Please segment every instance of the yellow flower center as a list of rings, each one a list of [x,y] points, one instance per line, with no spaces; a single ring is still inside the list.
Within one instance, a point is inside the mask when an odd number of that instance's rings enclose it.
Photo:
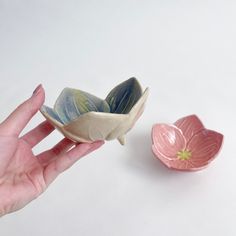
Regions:
[[[191,151],[187,150],[182,150],[178,152],[177,151],[177,155],[178,159],[182,160],[186,160],[190,159],[190,158],[192,155]]]

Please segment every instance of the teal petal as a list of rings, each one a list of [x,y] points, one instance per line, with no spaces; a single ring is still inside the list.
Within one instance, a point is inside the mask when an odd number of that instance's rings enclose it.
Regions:
[[[108,95],[105,100],[106,100],[110,107],[112,113],[127,114],[132,108],[136,103],[142,95],[142,89],[136,78],[133,77],[125,81],[114,88]]]
[[[62,121],[66,124],[73,120],[77,118],[81,115],[87,112],[93,111],[100,112],[110,112],[110,110],[109,106],[106,101],[103,100],[95,96],[80,90],[73,89],[69,88],[65,88],[60,95],[57,100],[55,104],[54,109],[59,116]]]

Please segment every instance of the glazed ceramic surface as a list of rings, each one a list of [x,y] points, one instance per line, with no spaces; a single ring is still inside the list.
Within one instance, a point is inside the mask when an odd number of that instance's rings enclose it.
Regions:
[[[173,125],[163,124],[157,124],[153,126],[152,131],[152,149],[155,156],[163,162],[163,164],[170,168],[178,170],[185,170],[192,171],[201,169],[205,167],[214,159],[216,155],[219,151],[221,147],[223,139],[223,135],[219,133],[205,128],[202,123],[196,115],[191,115],[178,120]]]
[[[84,91],[70,88],[65,88],[59,96],[53,108],[43,105],[40,110],[47,120],[48,120],[62,133],[68,138],[76,142],[92,142],[98,140],[107,140],[118,139],[121,144],[124,144],[125,140],[124,136],[134,125],[137,120],[143,112],[145,103],[148,95],[148,87],[143,93],[139,82],[134,78],[130,78],[117,86],[109,92],[105,100],[99,98]]]

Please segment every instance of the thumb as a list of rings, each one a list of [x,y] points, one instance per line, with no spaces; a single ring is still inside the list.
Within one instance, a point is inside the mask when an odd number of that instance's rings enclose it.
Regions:
[[[41,84],[37,86],[37,87],[34,91],[31,97],[17,107],[6,119],[1,125],[0,127],[0,131],[5,135],[14,135],[18,136],[20,133],[25,127],[32,117],[33,117],[43,104],[45,99],[45,93],[43,88]]]

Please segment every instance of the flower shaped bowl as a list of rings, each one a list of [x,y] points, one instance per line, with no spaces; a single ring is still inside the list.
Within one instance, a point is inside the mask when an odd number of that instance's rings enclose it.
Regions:
[[[59,96],[53,108],[43,105],[40,110],[46,119],[66,137],[76,142],[91,142],[99,140],[107,140],[118,139],[121,144],[123,145],[125,141],[124,136],[134,125],[143,112],[145,103],[148,95],[148,87],[143,93],[139,82],[134,78],[130,78],[112,89],[104,100],[97,97],[84,91],[70,88],[65,88]]]
[[[178,120],[173,125],[163,124],[155,124],[152,129],[152,149],[155,156],[165,165],[169,168],[177,170],[186,171],[194,171],[202,169],[208,166],[209,163],[215,158],[221,147],[223,139],[223,135],[219,133],[205,128],[202,123],[196,115],[191,115]]]

